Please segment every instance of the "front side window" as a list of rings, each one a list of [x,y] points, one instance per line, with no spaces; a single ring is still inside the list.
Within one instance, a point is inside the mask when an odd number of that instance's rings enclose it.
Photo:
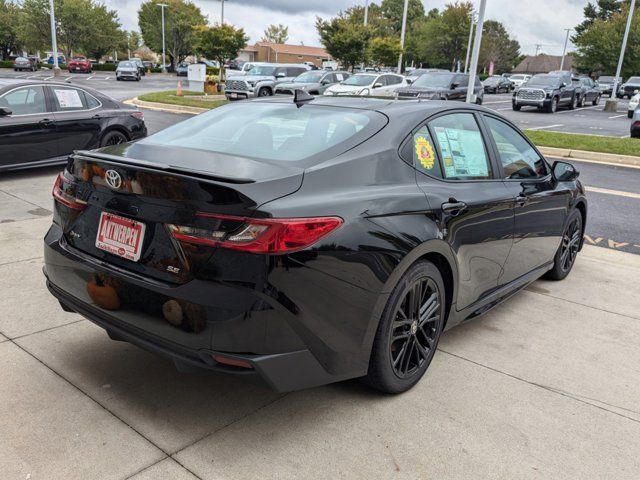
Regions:
[[[6,94],[0,98],[0,107],[4,107],[8,108],[12,111],[12,115],[23,115],[45,113],[47,110],[44,88],[41,86],[33,86],[16,89]]]
[[[430,122],[430,126],[435,136],[435,141],[438,147],[442,161],[443,173],[444,178],[454,180],[468,180],[487,179],[491,178],[491,170],[486,148],[481,132],[473,114],[467,113],[458,113],[441,116]]]
[[[492,117],[486,117],[486,121],[497,147],[501,163],[503,167],[505,178],[514,179],[532,179],[545,177],[547,173],[546,163],[528,142],[524,139],[522,135],[513,128],[505,123]]]
[[[56,111],[62,111],[60,112],[82,110],[87,108],[84,92],[73,88],[61,87],[50,87],[53,95]]]

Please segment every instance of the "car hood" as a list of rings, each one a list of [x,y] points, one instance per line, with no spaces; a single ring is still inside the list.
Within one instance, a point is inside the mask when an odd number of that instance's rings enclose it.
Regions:
[[[249,75],[245,75],[243,76],[239,76],[229,77],[229,80],[240,80],[258,82],[256,81],[271,80],[275,80],[275,76],[269,76]]]

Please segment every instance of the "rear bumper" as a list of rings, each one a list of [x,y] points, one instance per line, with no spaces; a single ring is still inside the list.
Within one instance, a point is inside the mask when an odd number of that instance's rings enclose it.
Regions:
[[[194,280],[185,284],[177,285],[147,278],[120,269],[72,248],[62,239],[60,228],[54,224],[45,237],[44,248],[45,263],[44,272],[49,290],[66,309],[75,311],[106,330],[111,338],[123,340],[172,359],[179,370],[196,367],[234,374],[260,377],[275,390],[281,392],[307,388],[365,375],[371,346],[361,342],[370,323],[370,304],[378,295],[366,295],[366,308],[356,309],[352,304],[363,294],[354,291],[355,287],[337,285],[331,280],[338,293],[332,294],[333,302],[316,302],[311,294],[312,303],[293,303],[287,293],[275,290],[278,278],[265,279],[265,283],[271,283],[267,292],[213,281]],[[89,283],[94,283],[97,275],[113,288],[119,304],[116,308],[104,306],[89,290]],[[297,276],[302,272],[305,280],[309,282],[312,276],[327,276],[306,268],[279,269],[275,274],[281,279],[286,276],[288,285],[299,285],[301,281]],[[171,322],[162,308],[170,299],[180,303],[184,314],[177,323]],[[252,368],[232,367],[216,362],[212,356],[217,354],[249,362]],[[344,320],[336,317],[336,308],[349,314]],[[350,338],[355,336],[360,339],[355,345]],[[342,335],[338,334],[337,327],[346,329]]]

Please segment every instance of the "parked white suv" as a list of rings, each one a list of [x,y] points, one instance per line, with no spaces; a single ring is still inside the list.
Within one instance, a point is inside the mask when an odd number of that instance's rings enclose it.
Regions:
[[[384,96],[393,97],[396,89],[407,85],[405,78],[401,75],[391,74],[360,73],[352,76],[340,83],[332,86],[325,90],[324,95],[341,95]]]
[[[521,87],[532,78],[532,75],[522,74],[514,74],[509,77],[509,80],[513,83],[515,88],[517,88]]]
[[[226,80],[225,95],[229,100],[244,99],[248,98],[270,96],[274,94],[276,85],[283,83],[290,82],[301,74],[311,69],[310,66],[303,64],[278,64],[264,63],[253,67],[246,75],[231,76]]]
[[[635,111],[638,107],[640,103],[640,94],[636,91],[635,95],[630,99],[628,107],[628,118],[633,118],[634,113]]]

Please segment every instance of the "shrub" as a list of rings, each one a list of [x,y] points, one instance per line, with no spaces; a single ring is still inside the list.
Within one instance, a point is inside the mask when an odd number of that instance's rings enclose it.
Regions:
[[[13,61],[9,61],[0,61],[0,68],[13,68],[14,66],[14,65]]]
[[[207,67],[206,70],[206,75],[219,75],[219,73],[220,69],[217,67]]]
[[[117,69],[117,65],[112,63],[107,63],[103,64],[94,64],[91,68],[95,71],[114,71]]]

